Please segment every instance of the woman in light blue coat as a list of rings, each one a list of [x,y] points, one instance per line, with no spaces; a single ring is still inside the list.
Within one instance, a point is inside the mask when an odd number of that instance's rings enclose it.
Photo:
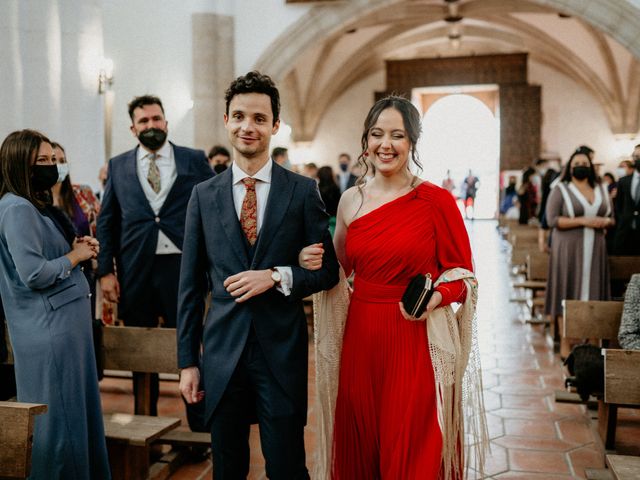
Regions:
[[[14,354],[18,401],[48,404],[47,414],[36,417],[33,442],[31,479],[101,479],[110,478],[93,347],[89,287],[78,263],[97,256],[98,242],[88,236],[69,241],[56,217],[48,214],[50,191],[58,176],[50,141],[40,133],[30,130],[23,130],[9,134],[0,148],[0,295],[3,301],[9,335]]]

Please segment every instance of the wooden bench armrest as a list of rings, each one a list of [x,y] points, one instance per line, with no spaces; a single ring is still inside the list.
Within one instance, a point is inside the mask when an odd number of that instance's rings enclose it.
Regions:
[[[1,401],[0,406],[0,477],[25,478],[29,476],[31,469],[31,450],[33,435],[33,429],[36,415],[45,413],[48,405],[27,403]]]
[[[610,349],[603,349],[604,355],[605,392],[604,399],[606,403],[630,406],[640,406],[640,351],[632,350]]]
[[[629,480],[638,479],[638,472],[640,472],[640,457],[636,456],[616,455],[606,455],[606,463],[613,474],[613,478],[617,480]]]

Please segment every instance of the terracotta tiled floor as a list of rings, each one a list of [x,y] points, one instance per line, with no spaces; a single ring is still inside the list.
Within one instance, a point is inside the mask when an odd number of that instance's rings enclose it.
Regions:
[[[579,405],[555,404],[553,391],[563,387],[564,378],[561,363],[547,342],[543,327],[523,324],[521,307],[508,301],[512,296],[505,244],[497,234],[495,222],[477,221],[467,224],[474,248],[477,274],[480,284],[478,315],[487,415],[491,441],[491,453],[487,465],[485,478],[500,479],[559,479],[584,478],[584,467],[603,467],[604,454],[590,418],[596,414]],[[619,413],[617,448],[620,453],[640,455],[640,411],[622,409]],[[106,379],[101,383],[104,411],[109,412],[132,412],[132,399],[130,381],[118,379]],[[160,415],[181,417],[185,426],[186,422],[175,382],[161,382]],[[313,373],[313,357],[311,351],[309,397],[310,405],[306,435],[309,469],[313,467],[312,451],[315,445],[315,429]],[[171,479],[194,479],[211,478],[211,461],[183,466]],[[256,428],[251,433],[252,454],[250,480],[266,479]]]

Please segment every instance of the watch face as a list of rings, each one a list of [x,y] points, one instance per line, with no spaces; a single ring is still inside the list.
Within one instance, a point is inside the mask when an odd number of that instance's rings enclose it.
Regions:
[[[281,275],[279,271],[275,270],[273,272],[272,270],[271,276],[272,280],[277,283],[281,282]]]

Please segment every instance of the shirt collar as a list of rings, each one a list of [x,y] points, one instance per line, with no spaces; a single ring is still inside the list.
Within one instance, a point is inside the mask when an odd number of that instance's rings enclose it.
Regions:
[[[171,145],[169,141],[166,141],[164,145],[156,153],[159,158],[170,158],[171,154]],[[148,158],[152,154],[146,149],[141,144],[137,150],[137,159],[139,160]]]
[[[252,178],[265,183],[271,183],[272,170],[273,164],[271,158]],[[234,185],[240,182],[245,178],[251,177],[246,173],[234,162],[232,164],[232,182]]]

